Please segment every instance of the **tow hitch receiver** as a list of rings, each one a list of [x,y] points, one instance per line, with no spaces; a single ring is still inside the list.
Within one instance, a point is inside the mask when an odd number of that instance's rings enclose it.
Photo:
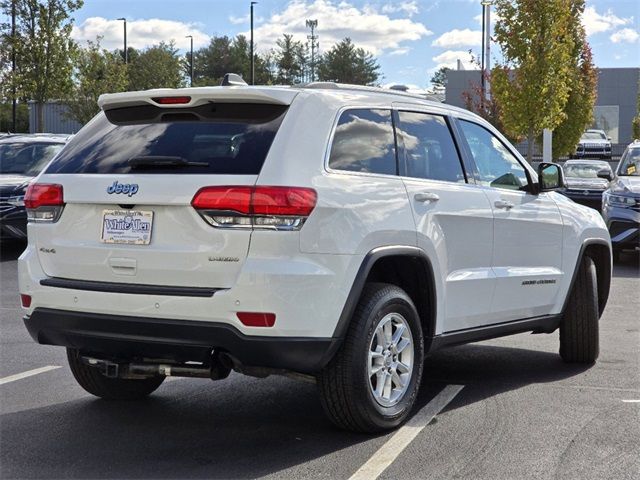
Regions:
[[[174,363],[136,362],[118,362],[86,356],[81,356],[82,360],[85,364],[96,368],[105,376],[111,378],[136,379],[160,376],[167,376],[201,378],[209,378],[213,380],[225,379],[230,374],[230,369],[221,363],[216,356],[212,357],[211,365],[209,366],[202,364],[178,364]]]

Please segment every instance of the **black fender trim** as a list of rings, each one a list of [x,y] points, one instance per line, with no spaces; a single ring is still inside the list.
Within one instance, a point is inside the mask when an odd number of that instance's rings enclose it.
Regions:
[[[420,260],[425,269],[425,274],[428,279],[427,286],[428,291],[429,321],[430,330],[423,332],[426,340],[433,336],[435,329],[435,323],[437,312],[437,300],[435,288],[435,279],[431,262],[426,253],[420,248],[413,246],[382,246],[374,249],[367,253],[360,266],[333,334],[333,339],[339,339],[339,341],[334,343],[335,351],[340,345],[342,340],[346,334],[351,318],[357,305],[365,285],[368,276],[375,263],[380,259],[385,257],[400,256],[412,257]],[[334,352],[327,352],[332,355]]]
[[[604,275],[602,295],[599,287],[598,289],[599,313],[601,316],[608,301],[612,272],[612,251],[609,243],[602,239],[587,239],[582,245],[580,250],[565,299],[561,312],[563,316],[567,308],[571,292],[572,292],[577,276],[578,270],[587,248],[592,245],[598,245],[606,247],[609,252],[609,270]],[[601,276],[598,277],[598,284],[600,285]]]

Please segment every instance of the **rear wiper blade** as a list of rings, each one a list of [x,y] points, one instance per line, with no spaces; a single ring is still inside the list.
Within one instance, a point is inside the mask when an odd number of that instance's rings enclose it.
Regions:
[[[139,156],[129,159],[128,162],[129,166],[133,169],[142,168],[178,168],[195,166],[202,167],[210,166],[207,162],[200,162],[190,161],[182,157],[176,156]]]

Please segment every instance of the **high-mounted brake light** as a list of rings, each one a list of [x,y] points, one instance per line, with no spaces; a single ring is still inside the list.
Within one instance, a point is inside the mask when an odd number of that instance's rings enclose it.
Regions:
[[[253,187],[243,186],[216,186],[203,188],[197,192],[192,201],[192,205],[208,223],[216,227],[273,229],[278,230],[299,230],[318,202],[316,190],[300,187],[260,186]]]
[[[27,210],[27,214],[28,220],[35,222],[54,222],[58,220],[64,206],[63,189],[62,185],[56,184],[44,184],[32,183],[27,188],[24,199],[24,203]]]
[[[170,97],[155,97],[151,99],[158,104],[167,105],[184,104],[188,104],[191,100],[191,96],[174,96]]]

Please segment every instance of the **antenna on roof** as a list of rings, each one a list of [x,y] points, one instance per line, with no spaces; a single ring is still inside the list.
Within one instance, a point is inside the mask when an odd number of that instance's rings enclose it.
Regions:
[[[232,73],[226,73],[221,83],[221,86],[249,86],[243,79],[240,75]]]

